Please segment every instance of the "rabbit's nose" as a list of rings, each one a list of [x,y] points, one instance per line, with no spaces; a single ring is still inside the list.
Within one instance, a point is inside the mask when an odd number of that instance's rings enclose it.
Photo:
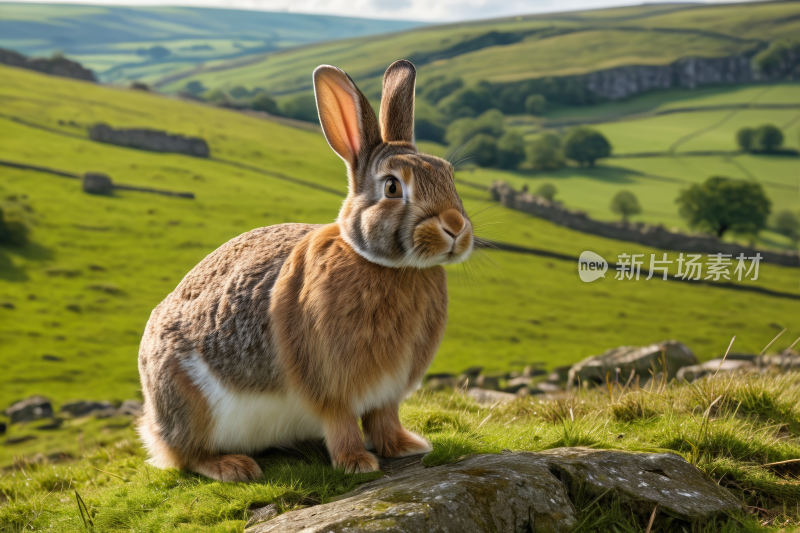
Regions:
[[[464,230],[466,224],[464,218],[459,211],[452,209],[448,209],[448,210],[440,214],[439,218],[443,230],[454,239]]]

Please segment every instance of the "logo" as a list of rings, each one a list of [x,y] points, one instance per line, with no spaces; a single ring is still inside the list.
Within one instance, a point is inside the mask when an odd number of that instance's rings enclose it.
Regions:
[[[602,256],[590,251],[583,251],[579,258],[579,275],[581,280],[588,283],[596,280],[601,277],[605,277],[605,274],[608,269],[608,264]]]

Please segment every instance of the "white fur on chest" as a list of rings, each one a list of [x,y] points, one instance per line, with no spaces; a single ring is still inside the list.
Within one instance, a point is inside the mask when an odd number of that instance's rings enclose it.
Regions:
[[[255,393],[234,391],[220,382],[198,354],[194,354],[181,365],[206,398],[213,423],[208,445],[210,449],[226,453],[238,452],[250,453],[276,446],[288,445],[301,440],[323,437],[323,425],[321,420],[305,406],[304,402],[294,393]]]

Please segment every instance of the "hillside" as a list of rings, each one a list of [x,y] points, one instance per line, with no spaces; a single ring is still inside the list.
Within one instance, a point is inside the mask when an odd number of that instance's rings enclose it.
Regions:
[[[178,79],[171,77],[158,84],[166,91],[177,91],[189,81],[197,80],[212,88],[238,86],[261,87],[277,95],[309,90],[311,81],[301,74],[322,63],[337,64],[346,70],[369,91],[377,92],[383,67],[401,56],[418,65],[420,86],[436,78],[461,79],[468,85],[483,82],[505,85],[527,80],[577,75],[623,65],[664,65],[686,56],[719,57],[738,55],[749,56],[766,47],[769,41],[794,35],[800,30],[800,2],[758,2],[742,4],[664,4],[508,18],[421,28],[393,35],[354,39],[265,55],[245,65],[218,62]]]
[[[120,190],[112,197],[86,195],[75,180],[0,166],[0,205],[30,223],[32,244],[26,247],[4,246],[0,249],[0,405],[42,391],[59,403],[73,398],[122,399],[138,395],[137,347],[149,313],[199,260],[230,238],[257,227],[286,222],[327,223],[334,219],[346,188],[343,166],[320,135],[229,111],[135,91],[109,88],[0,66],[4,82],[0,89],[0,159],[47,166],[72,172],[102,171],[120,183],[195,193],[195,201]],[[581,283],[575,274],[577,255],[589,249],[613,261],[619,253],[656,253],[647,247],[584,235],[516,212],[492,206],[484,191],[462,184],[476,179],[474,174],[458,171],[456,177],[468,212],[475,214],[477,234],[541,251],[540,256],[488,250],[489,259],[478,253],[467,265],[449,268],[451,298],[449,327],[431,372],[456,371],[477,364],[503,371],[534,361],[549,367],[571,363],[610,347],[676,338],[688,344],[704,361],[720,354],[734,334],[740,351],[758,352],[782,327],[790,328],[783,339],[800,337],[800,325],[793,322],[800,292],[797,269],[762,264],[758,281],[733,281],[726,285],[694,285],[659,280],[615,281],[610,277],[592,284]],[[83,128],[99,120],[118,127],[152,127],[205,138],[211,147],[211,159],[139,151],[91,142]]]
[[[187,7],[127,7],[26,3],[0,3],[0,46],[35,56],[48,56],[55,51],[60,51],[95,71],[102,81],[124,82],[131,79],[147,81],[212,60],[235,58],[328,40],[393,32],[419,26],[416,22],[363,19],[331,16]],[[150,51],[154,47],[164,47],[169,54]]]

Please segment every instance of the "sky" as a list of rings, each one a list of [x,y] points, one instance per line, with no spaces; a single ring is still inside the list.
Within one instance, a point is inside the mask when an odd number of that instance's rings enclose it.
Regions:
[[[446,22],[561,11],[566,11],[648,3],[641,0],[77,0],[40,0],[49,3],[70,3],[116,5],[187,5],[203,7],[218,7],[302,13],[331,14],[335,15],[402,20],[415,20],[435,22]],[[30,0],[16,0],[25,2]]]

